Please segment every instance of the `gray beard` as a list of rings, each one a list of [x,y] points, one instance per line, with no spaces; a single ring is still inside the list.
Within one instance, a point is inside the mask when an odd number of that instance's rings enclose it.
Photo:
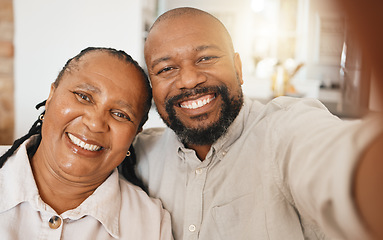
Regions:
[[[237,95],[230,98],[229,91],[225,85],[220,85],[222,86],[194,89],[191,92],[178,95],[166,101],[166,111],[168,115],[168,121],[164,120],[163,116],[161,116],[167,126],[173,130],[184,145],[192,144],[193,145],[210,145],[217,141],[222,136],[226,134],[227,130],[238,115],[243,105],[243,94],[240,90]],[[210,126],[197,128],[191,128],[187,127],[177,118],[174,107],[174,102],[191,94],[211,92],[212,88],[216,92],[217,96],[220,95],[223,102],[218,121],[214,122]],[[202,119],[207,116],[202,115],[197,118]]]

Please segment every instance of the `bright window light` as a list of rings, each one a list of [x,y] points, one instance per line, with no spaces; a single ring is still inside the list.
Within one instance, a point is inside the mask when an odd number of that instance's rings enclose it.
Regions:
[[[258,12],[262,12],[264,10],[265,0],[252,0],[251,3],[251,7],[253,11],[257,13]]]

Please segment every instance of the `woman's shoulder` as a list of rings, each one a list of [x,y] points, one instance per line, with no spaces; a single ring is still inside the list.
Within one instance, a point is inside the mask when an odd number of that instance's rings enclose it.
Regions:
[[[125,227],[120,228],[121,232],[121,236],[126,235],[132,236],[132,234],[138,233],[135,239],[172,239],[171,220],[169,212],[163,208],[161,200],[149,197],[146,192],[139,187],[132,184],[121,177],[120,178],[121,200],[120,219],[123,223]]]
[[[128,202],[132,206],[140,207],[149,209],[158,208],[162,208],[162,204],[160,200],[150,197],[149,196],[143,189],[125,180],[121,175],[119,179],[121,193],[122,197],[122,200]]]
[[[0,145],[0,156],[4,154],[11,146],[9,145]]]

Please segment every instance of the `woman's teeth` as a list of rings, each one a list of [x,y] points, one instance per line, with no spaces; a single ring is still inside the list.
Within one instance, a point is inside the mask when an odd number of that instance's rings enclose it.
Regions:
[[[101,149],[101,146],[94,145],[86,143],[81,140],[73,135],[69,133],[68,132],[68,136],[71,141],[71,142],[80,147],[86,150],[91,151],[97,151]]]
[[[196,109],[204,106],[212,101],[216,97],[210,97],[201,99],[203,98],[201,98],[193,101],[186,101],[181,103],[180,106],[182,108],[192,109]]]

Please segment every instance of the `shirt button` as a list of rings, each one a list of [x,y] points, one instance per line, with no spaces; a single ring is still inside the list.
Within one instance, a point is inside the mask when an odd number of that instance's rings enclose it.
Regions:
[[[189,225],[189,228],[188,228],[190,232],[194,232],[196,229],[195,225],[191,224],[193,225]]]
[[[199,168],[195,170],[196,174],[199,175],[204,171],[200,168]]]
[[[54,216],[50,218],[49,223],[49,227],[52,229],[56,229],[60,227],[61,223],[61,218],[57,216]]]

